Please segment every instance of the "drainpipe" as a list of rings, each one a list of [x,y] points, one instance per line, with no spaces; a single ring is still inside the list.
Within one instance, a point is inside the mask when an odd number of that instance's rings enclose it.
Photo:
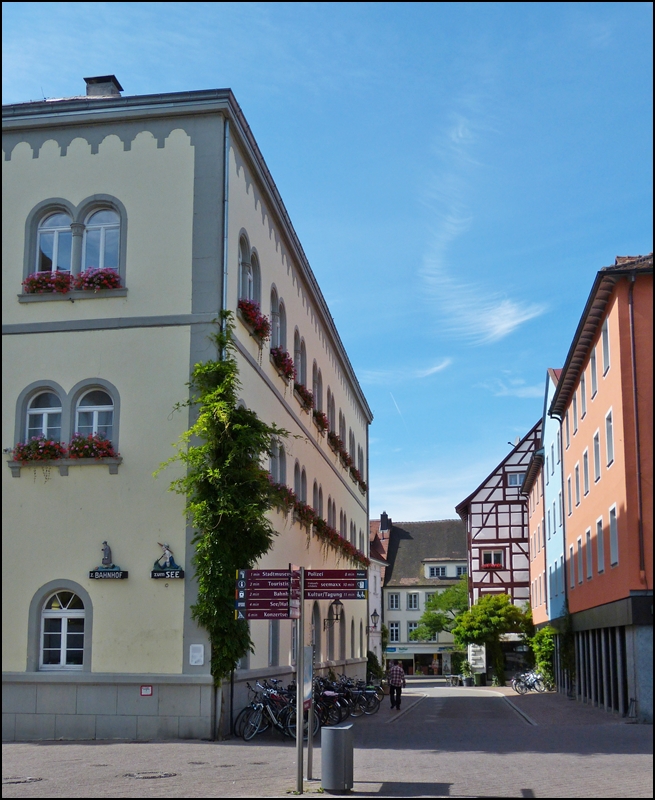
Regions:
[[[638,537],[639,547],[640,582],[646,584],[645,557],[643,525],[642,500],[641,473],[640,442],[637,379],[635,331],[634,326],[634,305],[633,292],[636,279],[636,272],[631,272],[629,280],[629,309],[631,352],[632,382],[633,386],[633,404],[635,439],[636,474],[637,484]]]
[[[227,306],[228,274],[228,220],[229,166],[229,148],[230,144],[229,121],[226,117],[224,124],[224,165],[223,198],[223,274],[221,303],[220,310],[224,311]],[[221,329],[224,334],[226,327],[226,320],[221,321]]]

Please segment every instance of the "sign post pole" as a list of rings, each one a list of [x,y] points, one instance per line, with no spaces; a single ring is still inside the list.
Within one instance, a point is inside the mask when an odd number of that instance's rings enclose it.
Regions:
[[[296,702],[296,743],[297,765],[297,794],[303,794],[303,738],[304,674],[304,566],[299,568],[300,576],[300,615],[297,620],[296,655],[296,687],[297,691]]]
[[[312,773],[313,763],[313,738],[314,716],[315,712],[314,708],[313,693],[313,657],[309,656],[311,679],[311,696],[308,714],[308,745],[307,749],[308,753],[307,762],[307,779],[312,781],[313,777]],[[308,649],[310,653],[314,652],[312,647]]]

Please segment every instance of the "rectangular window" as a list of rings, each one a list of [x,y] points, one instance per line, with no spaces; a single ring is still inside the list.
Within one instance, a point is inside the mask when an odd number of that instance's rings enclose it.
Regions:
[[[577,432],[578,428],[578,413],[577,394],[577,390],[573,395],[572,405],[573,411],[573,430],[574,436]]]
[[[612,410],[606,415],[606,440],[607,462],[608,467],[613,463],[614,459],[613,430]]]
[[[418,593],[407,593],[407,610],[419,610],[419,597]]]
[[[427,606],[427,605],[430,601],[437,593],[433,592],[427,592],[425,596],[426,608]]]
[[[400,641],[400,622],[389,622],[389,642],[396,643]]]
[[[429,578],[446,578],[446,566],[429,566]]]
[[[580,472],[579,463],[575,465],[575,498],[576,506],[580,505]]]
[[[556,505],[555,501],[553,501],[552,508],[552,513],[553,531],[553,535],[555,535],[556,529]]]
[[[600,481],[601,473],[601,463],[600,442],[599,431],[595,432],[593,441],[594,463],[594,479],[596,483],[599,479]]]
[[[561,527],[563,523],[563,499],[561,490],[558,494],[558,522]]]
[[[591,396],[593,400],[597,392],[597,372],[596,349],[595,345],[591,353],[590,364],[591,386]]]
[[[558,428],[557,433],[557,437],[556,441],[557,445],[557,463],[559,464],[561,460],[561,432]]]
[[[618,564],[619,556],[618,527],[617,523],[616,506],[613,506],[609,512],[609,524],[610,546],[610,561],[612,567]]]
[[[537,552],[541,552],[541,525],[539,522],[537,530]]]
[[[586,375],[584,371],[583,371],[581,376],[580,383],[581,412],[581,417],[584,418],[587,412],[586,399]]]
[[[571,476],[568,476],[567,481],[567,491],[568,511],[568,515],[572,515],[572,489]]]
[[[601,516],[596,522],[596,536],[597,558],[597,569],[599,574],[604,572],[604,542],[603,521]]]
[[[565,415],[565,429],[566,449],[568,449],[570,445],[570,430],[569,413],[568,409]]]
[[[408,641],[411,640],[411,633],[417,629],[418,627],[418,622],[414,621],[415,622],[408,622],[407,625],[407,637]]]
[[[540,574],[537,580],[538,590],[538,605],[541,605],[542,601],[542,577]]]
[[[509,473],[507,477],[508,479],[507,485],[510,487],[519,487],[522,485],[525,473],[521,472],[522,473]]]
[[[569,548],[569,566],[570,586],[571,590],[575,588],[574,551],[572,544]]]
[[[593,568],[592,559],[591,533],[591,529],[587,529],[585,533],[586,562],[587,570],[587,578],[589,581],[592,577],[592,572]]]
[[[563,554],[560,558],[560,567],[559,571],[560,575],[560,592],[564,594],[564,584],[565,580],[564,575],[564,557]]]
[[[583,581],[584,568],[582,554],[582,538],[578,536],[577,543],[577,551],[578,573],[578,583],[582,583]]]
[[[589,470],[589,456],[588,451],[586,448],[583,454],[583,487],[585,496],[589,493],[590,489]]]
[[[553,573],[552,566],[549,566],[548,571],[548,578],[547,589],[554,589],[555,592],[551,591],[551,596],[557,592],[557,588],[553,581]],[[555,568],[556,570],[556,563]]]
[[[551,520],[550,509],[548,509],[547,514],[547,529],[548,539],[552,538],[551,537]]]
[[[467,566],[458,566],[456,567],[457,577],[461,577],[462,576],[467,575]]]
[[[546,455],[545,464],[546,484],[549,484],[549,457],[547,456]]]
[[[546,523],[545,518],[542,518],[541,526],[542,534],[542,545],[545,550],[546,547]]]
[[[482,567],[486,569],[498,569],[504,566],[504,550],[490,550],[488,551],[482,551]]]
[[[399,593],[388,593],[388,606],[389,610],[400,610],[400,597]]]
[[[610,360],[609,337],[608,321],[606,318],[602,327],[603,364],[603,375],[606,374],[610,367]]]
[[[551,444],[551,475],[554,474],[555,454],[554,455],[555,448],[554,444]]]

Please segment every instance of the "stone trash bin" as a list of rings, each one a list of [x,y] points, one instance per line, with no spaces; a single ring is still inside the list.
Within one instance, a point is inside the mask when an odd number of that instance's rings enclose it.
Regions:
[[[345,726],[335,727],[322,727],[321,732],[321,787],[325,792],[335,794],[349,793],[353,786],[353,724]]]

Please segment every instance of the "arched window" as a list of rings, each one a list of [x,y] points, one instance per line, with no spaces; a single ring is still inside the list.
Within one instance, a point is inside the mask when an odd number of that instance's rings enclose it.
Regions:
[[[319,394],[318,389],[318,369],[316,361],[314,359],[312,369],[312,392],[314,400],[314,407],[316,410],[320,410],[318,403],[318,398]]]
[[[84,652],[84,629],[85,615],[83,601],[75,594],[68,591],[58,591],[50,596],[44,605],[41,616],[40,668],[45,670],[68,669],[82,669]]]
[[[278,295],[275,289],[271,289],[271,348],[280,348],[280,316]]]
[[[301,491],[300,498],[303,503],[307,503],[307,478],[305,469],[303,468],[301,472]]]
[[[319,498],[319,494],[318,485],[316,481],[314,481],[313,486],[313,502],[312,506],[315,512],[318,514]]]
[[[279,342],[278,346],[283,350],[286,350],[287,345],[286,344],[287,339],[286,336],[286,313],[284,304],[281,299],[279,302]]]
[[[339,437],[345,446],[346,440],[346,424],[345,417],[339,409]]]
[[[114,209],[101,209],[93,212],[86,220],[83,244],[83,270],[95,268],[101,269],[108,268],[118,271],[119,267],[120,237],[120,216]]]
[[[358,459],[357,463],[358,465],[358,469],[363,479],[365,478],[364,473],[364,452],[362,447],[358,445]]]
[[[354,434],[350,428],[349,431],[349,452],[354,464],[356,455],[355,438]]]
[[[239,242],[239,299],[250,300],[254,300],[254,283],[253,270],[250,258],[250,249],[246,239],[242,237]]]
[[[365,547],[364,534],[362,530],[360,528],[359,535],[359,548],[360,552],[365,553]]]
[[[71,223],[73,219],[65,212],[56,212],[47,216],[39,223],[37,238],[37,254],[35,271],[40,272],[71,271],[72,238]]]
[[[273,440],[271,447],[270,470],[271,477],[274,483],[286,484],[286,459],[283,445],[277,440]]]
[[[319,517],[323,520],[323,493],[322,488],[323,487],[319,486],[318,499],[318,507],[317,512]]]
[[[82,395],[78,402],[76,412],[76,432],[85,437],[95,433],[111,442],[112,439],[114,404],[112,399],[107,392],[98,389],[94,389]]]
[[[333,603],[329,603],[328,612],[327,646],[327,654],[328,660],[334,660],[335,646],[334,636],[335,624],[336,624]]]
[[[332,394],[330,389],[328,385],[326,396],[327,412],[329,430],[334,432],[335,428],[335,424],[333,408],[332,399]]]
[[[319,411],[323,412],[323,403],[322,401],[323,391],[322,374],[320,369],[318,370],[316,391],[314,397],[315,408]]]
[[[332,504],[332,511],[333,527],[336,527],[336,503],[333,499]]]
[[[305,339],[301,339],[300,344],[300,372],[298,377],[298,381],[301,385],[306,387],[307,383],[307,363],[306,348],[304,340]]]
[[[297,327],[294,332],[294,366],[296,374],[296,382],[301,383],[301,344],[300,335]]]
[[[41,392],[30,401],[27,411],[26,440],[43,435],[46,439],[60,441],[61,437],[61,427],[62,405],[57,395],[52,392]]]
[[[302,499],[301,498],[301,475],[299,462],[296,459],[294,467],[294,492],[298,500]]]
[[[260,289],[260,270],[258,258],[255,252],[251,252],[250,258],[250,262],[252,281],[252,295],[247,298],[255,302],[260,303],[261,294]]]
[[[334,523],[334,519],[332,513],[332,503],[331,498],[332,497],[328,496],[327,519],[328,526],[333,528],[335,527]]]

